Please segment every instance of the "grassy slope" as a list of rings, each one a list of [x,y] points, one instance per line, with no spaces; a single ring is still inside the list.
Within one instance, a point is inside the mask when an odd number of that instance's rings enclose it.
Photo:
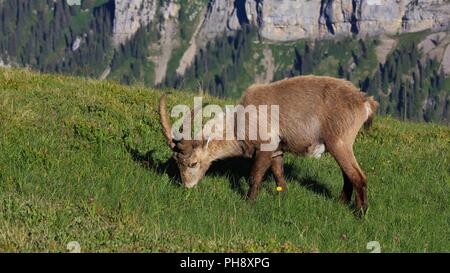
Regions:
[[[66,243],[75,240],[81,243],[82,251],[311,251],[330,252],[341,251],[366,252],[367,241],[379,240],[383,252],[409,251],[416,252],[449,251],[450,241],[449,171],[450,129],[446,127],[399,122],[390,118],[377,118],[372,130],[359,135],[354,150],[368,176],[370,209],[365,219],[357,219],[349,208],[335,201],[343,184],[339,168],[328,154],[319,160],[288,156],[286,165],[289,192],[281,197],[274,193],[273,177],[269,176],[257,201],[253,205],[244,201],[241,193],[248,188],[244,178],[238,179],[231,186],[229,181],[237,176],[230,167],[222,166],[209,174],[195,189],[187,190],[177,186],[171,175],[172,166],[165,163],[171,155],[164,143],[155,109],[160,91],[76,78],[37,74],[22,70],[8,70],[0,69],[0,251],[66,251]],[[170,107],[179,102],[193,103],[189,93],[177,93],[169,98]],[[225,103],[209,97],[209,101]]]

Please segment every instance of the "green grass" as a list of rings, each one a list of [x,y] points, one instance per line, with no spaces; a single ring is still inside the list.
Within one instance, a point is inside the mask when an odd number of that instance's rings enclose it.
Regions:
[[[370,208],[365,218],[357,219],[350,208],[336,201],[343,183],[340,170],[329,154],[318,160],[288,156],[286,162],[288,177],[288,194],[277,196],[272,176],[268,176],[264,183],[264,188],[255,203],[244,202],[242,193],[248,188],[245,178],[238,178],[233,187],[229,179],[235,177],[236,169],[223,167],[209,174],[196,188],[189,190],[181,188],[170,174],[171,167],[166,164],[172,154],[164,143],[156,111],[157,101],[161,91],[78,78],[40,74],[23,70],[0,69],[0,251],[64,252],[69,241],[79,241],[83,251],[108,252],[130,251],[163,252],[181,251],[272,252],[368,252],[365,245],[370,241],[380,241],[382,252],[448,252],[450,248],[450,183],[449,179],[450,129],[442,126],[401,122],[388,117],[377,118],[372,129],[359,135],[355,145],[355,153],[368,177]],[[192,93],[182,92],[168,97],[169,107],[179,103],[192,104]],[[207,98],[211,102],[226,103],[217,99]]]

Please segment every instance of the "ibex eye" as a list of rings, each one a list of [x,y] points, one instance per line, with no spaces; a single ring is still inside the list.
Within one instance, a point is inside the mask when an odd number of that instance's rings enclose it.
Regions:
[[[191,163],[187,166],[190,168],[196,167],[198,164],[198,162],[193,162],[195,163]]]

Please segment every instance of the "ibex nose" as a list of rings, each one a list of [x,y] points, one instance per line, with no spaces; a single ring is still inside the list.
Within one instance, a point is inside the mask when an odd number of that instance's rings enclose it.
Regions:
[[[197,183],[185,183],[183,184],[185,188],[191,188],[195,187]]]
[[[182,183],[185,188],[192,188],[196,186],[198,182],[198,180],[193,179],[189,180],[185,179],[182,179]]]

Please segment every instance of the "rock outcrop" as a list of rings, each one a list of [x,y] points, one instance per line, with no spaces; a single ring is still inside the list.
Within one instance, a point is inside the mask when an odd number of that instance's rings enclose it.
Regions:
[[[149,24],[154,18],[157,11],[157,0],[115,0],[115,12],[113,32],[113,42],[116,47],[123,43],[134,35],[141,26],[145,26]]]
[[[442,61],[442,68],[444,72],[446,75],[450,75],[450,46],[449,44],[446,48]]]
[[[184,53],[179,62],[179,66],[176,70],[177,75],[184,75],[187,68],[191,66],[197,52],[198,47],[197,42],[198,35],[202,25],[200,22],[196,27],[194,32],[189,42],[189,46],[187,50]],[[206,11],[201,11],[202,14]]]
[[[441,67],[446,75],[450,75],[450,31],[444,32],[433,33],[429,35],[422,41],[417,45],[418,49],[422,52],[422,57],[421,61],[424,62],[428,59],[434,59],[441,63]]]
[[[403,31],[419,31],[427,29],[438,29],[449,26],[450,16],[450,1],[446,0],[416,0],[418,1],[413,1],[407,5],[407,9],[403,18]]]
[[[158,25],[158,29],[160,34],[160,38],[158,42],[151,45],[151,50],[157,52],[157,54],[153,54],[149,59],[154,62],[155,68],[155,74],[154,85],[160,85],[166,76],[168,63],[172,56],[172,52],[179,44],[179,40],[177,39],[178,27],[178,13],[180,8],[179,4],[172,0],[168,0],[160,8],[159,13],[162,18]]]
[[[445,0],[323,0],[319,1],[297,0],[211,0],[202,31],[205,37],[209,39],[226,31],[232,31],[237,29],[243,24],[250,23],[257,26],[262,37],[275,41],[290,41],[305,38],[324,38],[339,35],[344,36],[353,34],[374,35],[383,33],[391,34],[403,32],[413,32],[431,28],[438,29],[448,26],[450,18],[450,2]]]
[[[269,40],[282,41],[286,41],[295,40],[307,37],[315,38],[319,36],[319,23],[321,8],[321,1],[281,1],[270,0],[268,1],[262,1],[260,5],[261,12],[258,14],[261,16],[258,20],[260,23],[260,30],[261,36]]]
[[[244,24],[261,25],[259,21],[261,18],[260,9],[262,6],[262,0],[209,0],[208,9],[205,15],[204,21],[203,21],[199,36],[206,40],[210,40],[222,33],[237,30]]]

